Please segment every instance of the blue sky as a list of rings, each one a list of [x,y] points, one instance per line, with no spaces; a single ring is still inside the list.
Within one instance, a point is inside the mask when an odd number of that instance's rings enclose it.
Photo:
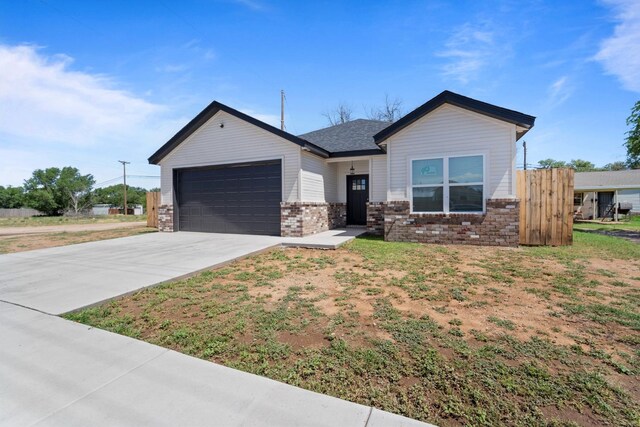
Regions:
[[[0,3],[0,185],[19,185],[36,168],[71,165],[94,175],[99,183],[121,176],[120,160],[131,160],[128,175],[159,176],[159,167],[147,165],[147,157],[214,99],[275,125],[279,122],[279,91],[286,90],[286,129],[296,135],[328,125],[322,114],[342,102],[351,106],[356,116],[364,117],[367,109],[382,103],[386,94],[402,99],[405,114],[445,89],[537,116],[536,126],[526,137],[530,164],[547,157],[568,160],[581,157],[600,165],[626,158],[623,144],[626,118],[640,95],[640,4],[637,0],[585,1],[467,1],[337,2],[248,0],[148,1],[94,1],[26,0]],[[160,181],[153,178],[131,178],[132,185],[155,186]]]

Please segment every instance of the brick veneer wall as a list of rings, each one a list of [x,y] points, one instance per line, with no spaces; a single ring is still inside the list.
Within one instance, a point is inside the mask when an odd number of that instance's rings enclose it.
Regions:
[[[384,235],[384,223],[385,202],[368,202],[367,205],[367,233],[374,235]]]
[[[342,228],[346,227],[346,218],[347,216],[346,203],[328,203],[328,215],[329,229]]]
[[[166,232],[173,232],[174,230],[173,217],[174,219],[173,212],[173,205],[160,205],[157,210],[158,214],[158,227],[159,231]]]
[[[386,202],[384,212],[384,226],[385,240],[426,243],[483,245],[498,246],[519,246],[519,201],[512,199],[488,199],[486,203],[486,213],[481,215],[473,214],[410,214],[410,205],[408,201],[402,201]]]
[[[330,204],[322,202],[281,202],[281,236],[286,237],[300,237],[329,230],[331,223],[336,223],[340,221],[341,214],[340,209],[336,206],[331,208]]]

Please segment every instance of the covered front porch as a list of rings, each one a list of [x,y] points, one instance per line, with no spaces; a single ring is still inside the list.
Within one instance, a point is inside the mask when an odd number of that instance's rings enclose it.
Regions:
[[[341,157],[325,159],[322,168],[305,167],[304,157],[300,180],[300,202],[282,202],[282,236],[299,237],[339,228],[352,227],[366,228],[368,232],[382,234],[382,211],[378,209],[380,214],[378,220],[372,220],[372,206],[382,205],[386,198],[386,156],[375,156],[363,156]]]

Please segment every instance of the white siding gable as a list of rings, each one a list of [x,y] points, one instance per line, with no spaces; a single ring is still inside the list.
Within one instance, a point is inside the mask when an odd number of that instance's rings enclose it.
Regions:
[[[509,198],[515,195],[515,125],[511,124],[447,104],[444,104],[387,140],[387,152],[389,175],[388,180],[389,186],[387,198],[389,201],[398,200],[408,200],[407,188],[410,186],[409,159],[447,156],[485,154],[486,188],[486,198]]]
[[[275,159],[282,159],[283,201],[298,201],[298,173],[300,169],[300,147],[265,130],[255,126],[224,112],[220,111],[209,120],[164,158],[160,161],[161,173],[162,204],[173,204],[172,188],[174,168],[180,168]],[[224,123],[224,127],[220,128],[220,123]]]

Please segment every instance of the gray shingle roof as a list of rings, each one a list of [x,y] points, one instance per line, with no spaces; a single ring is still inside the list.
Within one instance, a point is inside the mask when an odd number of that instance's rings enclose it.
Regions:
[[[361,119],[357,119],[352,121],[303,134],[297,136],[308,141],[332,153],[341,153],[352,151],[369,150],[382,151],[374,141],[373,136],[391,124],[389,122]]]
[[[577,190],[583,190],[603,188],[603,189],[628,188],[635,187],[640,189],[640,169],[635,170],[613,171],[585,172],[579,172],[575,174],[574,188]]]

